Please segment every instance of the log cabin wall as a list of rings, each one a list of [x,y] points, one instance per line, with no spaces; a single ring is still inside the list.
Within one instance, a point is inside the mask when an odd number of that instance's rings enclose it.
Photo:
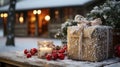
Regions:
[[[15,36],[28,36],[28,24],[26,16],[27,18],[27,12],[25,11],[21,11],[16,13],[16,18],[15,27],[14,27],[15,29],[14,34],[15,32]]]
[[[74,19],[74,17],[76,14],[80,14],[84,16],[96,5],[99,5],[103,3],[104,2],[106,1],[96,0],[93,2],[91,2],[87,4],[79,6],[73,6],[65,7],[47,8],[35,9],[31,10],[27,10],[17,11],[16,16],[15,32],[15,36],[35,36],[35,32],[36,28],[35,29],[36,18],[34,14],[33,13],[34,10],[40,10],[42,11],[40,15],[38,15],[38,23],[37,21],[38,25],[38,35],[36,36],[42,36],[44,35],[49,37],[49,36],[53,38],[55,34],[58,30],[56,29],[60,29],[62,23],[63,23],[68,19]],[[4,19],[4,34],[6,37],[6,27],[7,19],[6,17],[2,19]],[[49,15],[50,17],[50,21],[46,21],[45,18],[46,15]],[[20,21],[20,17],[24,18],[23,19],[23,23]]]

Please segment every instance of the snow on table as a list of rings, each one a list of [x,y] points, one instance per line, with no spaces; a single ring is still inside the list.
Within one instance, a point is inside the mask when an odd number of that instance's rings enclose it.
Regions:
[[[15,40],[15,46],[8,46],[4,45],[6,44],[6,38],[4,37],[0,37],[0,52],[4,52],[13,51],[21,51],[25,49],[30,49],[35,47],[35,48],[39,47],[37,45],[37,41],[49,40],[53,41],[55,45],[62,45],[60,40],[56,39],[40,38],[35,38],[33,37],[34,38],[30,37],[23,38],[25,37],[18,37],[20,38],[16,37]]]
[[[106,67],[120,67],[120,62],[118,62],[118,63],[105,66]]]
[[[48,61],[45,59],[41,59],[36,56],[32,56],[31,58],[25,58],[27,57],[23,54],[23,50],[27,48],[28,49],[30,49],[34,47],[37,48],[37,41],[47,40],[51,40],[53,41],[55,45],[61,45],[61,41],[59,40],[54,39],[38,38],[15,38],[15,47],[5,46],[6,38],[4,37],[0,37],[0,58],[3,58],[19,62],[28,64],[29,63],[31,65],[41,66],[45,67],[43,66],[50,67],[120,67],[119,65],[120,59],[118,58],[113,58],[103,61],[99,62],[95,62],[81,61],[76,61],[69,59],[66,57],[65,60]]]
[[[67,57],[63,60],[57,60],[53,61],[55,60],[48,61],[45,59],[41,59],[36,56],[32,56],[31,58],[26,58],[26,57],[23,52],[24,51],[18,51],[14,52],[2,52],[0,53],[0,57],[5,58],[7,58],[11,60],[20,62],[25,63],[29,63],[31,65],[43,66],[44,67],[46,65],[48,65],[50,67],[55,67],[53,66],[57,67],[55,66],[60,67],[103,67],[101,66],[105,67],[103,66],[108,67],[110,67],[108,66],[113,67],[109,65],[113,65],[112,64],[116,65],[115,67],[118,67],[118,65],[120,65],[120,64],[117,64],[117,65],[115,63],[118,63],[120,60],[119,58],[113,58],[99,62],[95,62],[81,61],[76,61],[68,59]]]

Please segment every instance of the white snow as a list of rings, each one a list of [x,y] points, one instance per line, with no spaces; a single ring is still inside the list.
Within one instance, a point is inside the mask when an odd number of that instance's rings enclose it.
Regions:
[[[52,65],[50,64],[58,65],[66,67],[104,67],[105,64],[105,67],[119,67],[120,63],[119,64],[120,59],[118,58],[114,58],[106,60],[99,62],[95,62],[81,61],[75,61],[67,58],[67,57],[63,60],[59,60],[53,61],[55,60],[48,61],[45,59],[41,59],[36,56],[32,56],[31,58],[26,58],[26,57],[23,52],[24,51],[16,51],[9,53],[9,57],[7,52],[2,53],[4,52],[0,53],[0,57],[10,58],[10,59],[21,62],[30,63],[28,64],[36,65],[40,66],[41,64],[40,65],[41,61],[43,64],[48,64]]]
[[[120,67],[120,63],[119,62],[115,64],[112,64],[104,67]]]
[[[32,0],[22,0],[22,1],[17,3],[16,5],[16,9],[19,10],[33,9],[43,8],[54,7],[60,7],[71,6],[75,6],[82,5],[86,3],[92,1],[90,0],[34,0],[36,1]],[[3,11],[8,9],[9,6],[7,5],[8,6],[1,7],[0,10],[4,10]]]
[[[37,47],[37,41],[40,41],[49,40],[53,41],[55,45],[62,45],[60,40],[54,39],[38,38],[28,37],[24,38],[20,37],[21,38],[16,37],[15,40],[15,47],[13,46],[8,46],[4,45],[6,44],[6,37],[0,37],[0,52],[14,51],[21,51],[25,49],[30,49],[35,47],[36,49]]]
[[[3,36],[3,29],[0,29],[0,36]]]

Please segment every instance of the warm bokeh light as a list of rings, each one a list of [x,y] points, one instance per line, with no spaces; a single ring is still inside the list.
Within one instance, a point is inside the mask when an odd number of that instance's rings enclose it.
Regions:
[[[1,13],[0,17],[4,17],[4,15],[5,14]]]
[[[33,15],[31,18],[31,22],[35,22],[36,19]]]
[[[56,10],[55,13],[57,16],[59,13],[59,11]]]
[[[38,10],[37,13],[40,14],[41,14],[41,10]]]
[[[50,20],[50,16],[48,15],[46,15],[45,18],[46,21],[49,21]]]
[[[6,17],[4,18],[8,17],[8,14],[6,13],[2,13],[1,12],[0,17]]]
[[[37,14],[37,10],[35,10],[34,9],[33,14]]]
[[[41,14],[41,10],[35,10],[34,9],[33,14]]]
[[[24,22],[24,18],[23,17],[19,17],[19,22],[22,23]]]
[[[8,17],[8,14],[6,13],[4,13],[4,17]]]

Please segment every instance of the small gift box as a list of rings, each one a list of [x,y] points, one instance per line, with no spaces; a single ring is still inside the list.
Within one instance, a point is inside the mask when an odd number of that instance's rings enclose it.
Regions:
[[[52,51],[54,47],[54,45],[52,41],[38,41],[38,57],[41,58],[45,58],[45,55],[51,53],[52,53]]]

